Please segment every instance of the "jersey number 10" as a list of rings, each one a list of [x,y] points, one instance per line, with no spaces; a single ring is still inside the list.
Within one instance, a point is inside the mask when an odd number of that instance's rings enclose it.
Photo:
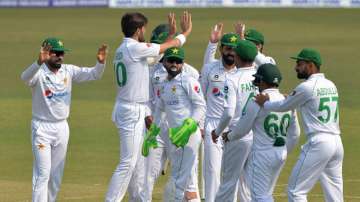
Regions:
[[[118,86],[122,87],[123,86],[126,84],[127,80],[127,75],[125,65],[121,62],[119,61],[114,64],[114,66],[115,74]]]

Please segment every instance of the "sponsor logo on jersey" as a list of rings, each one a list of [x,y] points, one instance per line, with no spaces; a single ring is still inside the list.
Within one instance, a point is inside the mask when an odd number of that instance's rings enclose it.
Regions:
[[[68,95],[69,93],[67,91],[59,93],[53,93],[50,89],[47,89],[46,91],[45,89],[44,96],[47,97],[48,99],[52,99],[54,97],[63,97]]]
[[[160,96],[160,89],[157,89],[156,94],[159,98]]]
[[[171,101],[167,101],[166,104],[169,105],[178,105],[179,104],[179,100],[169,100]]]
[[[220,88],[214,87],[212,90],[213,95],[216,97],[223,95],[222,94],[220,90],[218,89]]]

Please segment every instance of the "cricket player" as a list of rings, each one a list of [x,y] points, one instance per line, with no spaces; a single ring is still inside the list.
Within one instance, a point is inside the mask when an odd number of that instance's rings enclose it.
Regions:
[[[300,156],[291,174],[288,185],[288,198],[290,202],[294,201],[299,202],[307,201],[307,194],[319,179],[325,196],[325,201],[335,201],[339,202],[343,201],[343,190],[342,167],[344,152],[340,134],[339,124],[338,93],[337,89],[333,82],[325,78],[324,74],[320,73],[320,67],[322,63],[320,54],[314,49],[305,48],[295,57],[290,57],[296,60],[295,70],[299,79],[305,79],[305,81],[298,85],[289,96],[282,100],[271,100],[270,96],[266,94],[260,94],[256,97],[256,101],[259,105],[263,106],[265,110],[277,112],[284,112],[298,108],[302,117],[304,130],[307,137],[307,142],[302,147]]]
[[[272,112],[261,108],[251,99],[248,103],[235,127],[233,127],[231,132],[227,132],[222,135],[225,142],[236,141],[246,135],[252,130],[254,135],[252,148],[246,165],[246,169],[248,178],[247,180],[250,186],[252,201],[261,202],[270,202],[274,201],[272,194],[278,177],[285,162],[288,153],[293,149],[297,142],[300,135],[300,128],[297,120],[296,111],[276,112]],[[279,92],[278,87],[282,79],[281,74],[277,66],[268,63],[260,66],[255,75],[254,85],[257,86],[260,92],[268,94],[271,101],[283,100],[284,96]]]
[[[163,172],[169,153],[169,144],[171,144],[169,140],[168,129],[168,123],[166,118],[165,113],[161,113],[160,127],[161,131],[159,135],[156,137],[157,143],[157,148],[149,150],[149,154],[146,156],[145,163],[145,182],[143,194],[143,201],[152,201],[152,194],[154,185],[161,172]],[[160,93],[161,85],[167,78],[168,74],[163,64],[163,53],[160,57],[150,59],[150,62],[157,62],[151,67],[150,72],[151,85],[152,89],[150,91],[150,99],[153,106],[151,111],[154,111],[156,100],[159,99],[158,94]],[[169,25],[165,24],[160,24],[153,30],[151,38],[151,43],[155,43],[159,44],[163,43],[168,39],[169,35]],[[182,71],[197,80],[199,79],[199,74],[197,70],[193,67],[186,63],[183,63]],[[192,181],[193,183],[189,184],[189,190],[197,189],[197,176],[194,172]]]
[[[205,181],[205,201],[209,202],[213,202],[220,184],[220,170],[223,147],[222,139],[215,144],[212,140],[211,133],[218,125],[224,109],[224,98],[225,94],[224,89],[225,81],[229,74],[234,74],[237,70],[235,64],[235,56],[236,54],[234,50],[240,39],[238,35],[234,33],[223,34],[221,38],[221,44],[220,48],[221,60],[217,60],[213,62],[205,64],[202,70],[201,84],[207,103],[206,111],[204,145],[205,156],[203,169]]]
[[[224,109],[217,127],[211,133],[213,141],[216,143],[227,126],[231,131],[241,116],[243,110],[249,101],[255,95],[256,90],[252,83],[254,78],[253,76],[256,72],[254,64],[254,60],[257,54],[256,46],[253,43],[246,40],[239,40],[236,48],[235,49],[236,55],[235,59],[237,70],[236,74],[230,75],[225,82],[224,91]],[[251,130],[249,133],[237,141],[229,142],[224,145],[221,167],[221,179],[220,186],[215,199],[216,202],[233,201],[235,200],[235,192],[240,175],[243,175],[243,169],[252,145],[253,135]]]
[[[199,197],[195,190],[191,191],[194,193],[185,195],[185,191],[188,186],[191,181],[191,176],[196,165],[197,161],[197,157],[201,140],[201,135],[198,125],[201,124],[205,114],[205,103],[199,82],[195,79],[182,71],[185,56],[183,48],[170,48],[165,52],[163,64],[168,72],[167,79],[161,84],[161,88],[158,94],[157,106],[154,115],[154,123],[151,127],[159,127],[161,120],[161,113],[163,110],[168,121],[170,145],[171,175],[164,192],[164,201],[200,201]]]
[[[77,66],[68,64],[63,64],[64,56],[68,49],[64,48],[64,43],[60,39],[51,37],[44,40],[38,59],[21,74],[21,78],[32,89],[32,112],[31,131],[32,149],[34,157],[33,169],[32,198],[32,202],[55,202],[61,183],[65,161],[69,134],[69,128],[67,120],[68,119],[71,100],[72,82],[78,83],[100,79],[104,71],[107,54],[107,45],[102,45],[99,49],[97,55],[97,62],[95,66],[91,68],[81,68]]]
[[[149,106],[150,88],[150,82],[149,67],[147,61],[147,57],[156,57],[170,47],[181,46],[185,43],[186,38],[190,33],[192,29],[191,15],[187,12],[184,12],[181,21],[182,34],[162,44],[146,43],[144,37],[148,20],[142,13],[127,13],[123,15],[121,22],[122,31],[125,37],[122,43],[116,51],[114,61],[115,75],[118,87],[117,95],[112,116],[112,119],[118,129],[120,138],[120,161],[113,174],[109,186],[105,201],[108,202],[117,202],[122,200],[128,188],[130,201],[137,201],[141,200],[141,194],[144,184],[144,160],[141,154],[141,147],[145,130],[145,117],[149,118],[151,114]],[[174,34],[176,29],[176,23],[174,14],[170,13],[168,17],[171,34]]]

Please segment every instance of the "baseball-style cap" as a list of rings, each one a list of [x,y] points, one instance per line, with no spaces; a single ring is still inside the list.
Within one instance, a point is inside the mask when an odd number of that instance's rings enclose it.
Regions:
[[[161,44],[165,42],[169,34],[169,31],[170,29],[168,24],[159,24],[152,32],[150,42],[153,43]]]
[[[250,61],[254,61],[255,58],[258,53],[258,51],[254,43],[251,42],[246,40],[239,40],[239,41],[235,49],[236,54],[243,60]]]
[[[170,48],[166,50],[164,54],[164,58],[175,58],[183,60],[185,57],[184,49],[182,48],[172,47],[174,48]]]
[[[317,51],[313,49],[307,48],[303,48],[300,53],[296,56],[292,57],[289,58],[297,60],[302,60],[310,62],[313,62],[316,66],[320,67],[322,63],[321,57],[318,51]]]
[[[263,34],[258,31],[254,29],[248,29],[245,33],[245,39],[253,42],[256,44],[260,44],[264,45],[264,38]]]
[[[65,48],[64,45],[64,43],[59,39],[54,37],[50,37],[50,38],[45,39],[42,44],[42,47],[46,47],[44,46],[50,45],[51,47],[51,51],[70,51],[70,50]]]
[[[256,74],[252,75],[255,77],[255,80],[261,81],[261,80],[269,84],[275,84],[279,85],[282,79],[281,73],[277,66],[270,63],[266,63],[258,67]]]
[[[240,36],[239,38],[238,34],[232,33],[226,33],[228,34],[224,34],[221,39],[221,45],[229,46],[234,48],[236,47],[238,42],[240,41]]]

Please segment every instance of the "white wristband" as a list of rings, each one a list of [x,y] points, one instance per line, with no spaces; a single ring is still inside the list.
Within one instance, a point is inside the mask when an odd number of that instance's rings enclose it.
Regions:
[[[184,46],[183,45],[186,41],[186,37],[182,34],[180,34],[175,37],[175,38],[179,40],[180,42],[180,46]]]

